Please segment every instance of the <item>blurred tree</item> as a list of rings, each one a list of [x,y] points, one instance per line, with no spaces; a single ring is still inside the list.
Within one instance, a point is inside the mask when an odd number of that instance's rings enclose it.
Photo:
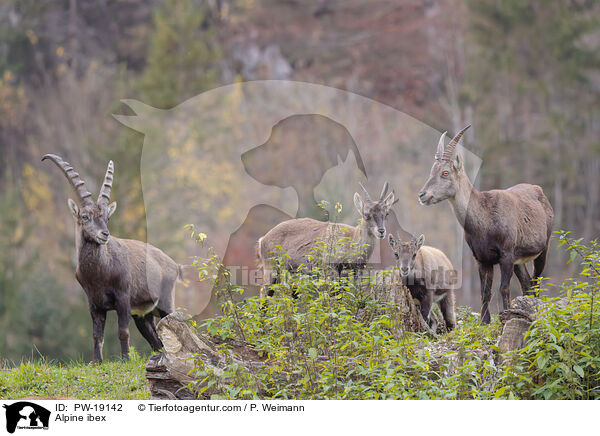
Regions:
[[[38,196],[24,190],[23,195],[18,189],[25,183],[14,183],[12,171],[5,174],[3,182],[5,186],[0,197],[0,248],[0,333],[0,358],[18,361],[23,356],[30,356],[35,353],[35,347],[45,356],[52,358],[79,357],[86,348],[91,349],[89,337],[91,333],[90,323],[85,315],[85,302],[81,299],[73,300],[59,284],[55,275],[56,266],[43,257],[35,247],[43,244],[43,239],[38,236],[47,233],[47,228],[40,226],[34,214],[27,213],[29,206],[38,207],[37,212],[42,213]],[[8,183],[7,179],[11,179],[13,183]],[[48,187],[38,186],[42,190]]]
[[[201,0],[165,0],[155,11],[153,20],[155,28],[151,37],[146,69],[143,74],[140,87],[146,103],[162,108],[170,108],[189,98],[215,86],[218,79],[218,61],[220,54],[208,17],[207,5]]]
[[[600,149],[598,140],[600,131],[600,97],[597,77],[600,67],[600,40],[598,36],[600,18],[598,2],[562,0],[550,2],[539,0],[528,2],[513,0],[469,1],[469,32],[467,73],[462,93],[474,106],[475,135],[484,157],[483,187],[505,187],[522,182],[541,184],[549,196],[555,210],[555,228],[577,229],[586,239],[600,235],[600,217],[598,208]]]

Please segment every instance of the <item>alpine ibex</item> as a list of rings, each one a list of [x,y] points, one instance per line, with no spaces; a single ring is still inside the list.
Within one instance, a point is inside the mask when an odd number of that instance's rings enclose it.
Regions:
[[[107,310],[116,310],[118,318],[118,333],[121,345],[121,356],[128,359],[129,343],[129,331],[128,326],[130,315],[134,318],[137,328],[155,352],[162,348],[162,344],[156,332],[154,321],[154,314],[163,317],[172,312],[174,304],[174,292],[175,282],[182,277],[181,267],[159,249],[140,241],[111,237],[107,225],[109,219],[116,209],[116,202],[109,203],[113,179],[114,166],[112,161],[109,162],[98,200],[94,202],[83,181],[70,164],[55,154],[46,154],[41,160],[50,159],[60,168],[75,191],[79,205],[69,198],[68,205],[76,224],[76,240],[77,258],[76,277],[88,297],[89,307],[93,323],[93,337],[94,345],[93,362],[103,362],[102,352],[105,322]]]
[[[354,204],[361,216],[361,221],[359,225],[355,226],[339,223],[332,223],[319,221],[309,218],[303,218],[288,220],[279,224],[258,240],[257,252],[259,259],[259,268],[263,268],[263,275],[266,284],[275,282],[275,277],[270,274],[274,265],[271,259],[279,248],[284,256],[285,268],[290,271],[295,271],[302,265],[306,265],[310,256],[321,241],[326,249],[331,246],[331,252],[327,252],[325,262],[336,270],[339,276],[344,268],[350,268],[357,270],[365,265],[373,251],[376,239],[384,239],[386,232],[386,222],[391,206],[395,203],[393,191],[388,194],[389,185],[386,181],[378,200],[372,200],[366,189],[360,184],[365,193],[365,199],[364,203],[359,193],[354,193]]]
[[[448,331],[454,329],[456,324],[454,288],[456,276],[451,262],[443,252],[433,247],[423,245],[424,241],[424,234],[417,239],[413,237],[408,241],[403,241],[399,234],[396,239],[390,234],[388,240],[396,258],[398,269],[394,274],[395,280],[403,281],[413,297],[419,301],[421,314],[429,326],[435,330],[430,314],[433,302],[438,303]]]
[[[509,286],[513,271],[519,280],[524,295],[530,293],[531,279],[525,265],[528,261],[534,261],[534,280],[540,276],[545,265],[549,241],[552,231],[554,215],[551,205],[539,185],[519,184],[504,190],[477,191],[471,183],[463,167],[463,160],[456,150],[456,146],[469,126],[467,126],[456,135],[446,147],[444,144],[445,132],[440,138],[429,178],[418,196],[421,204],[430,205],[448,199],[460,224],[464,228],[466,241],[478,263],[481,286],[482,302],[481,319],[483,323],[490,323],[489,305],[493,275],[493,266],[499,263],[501,272],[500,290],[504,309],[508,308],[510,297]]]

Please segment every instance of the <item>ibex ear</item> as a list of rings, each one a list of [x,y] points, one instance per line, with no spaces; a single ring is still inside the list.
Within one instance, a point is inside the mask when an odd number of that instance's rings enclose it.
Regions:
[[[68,206],[70,211],[74,218],[77,218],[79,210],[77,205],[70,197],[68,200]]]
[[[394,248],[396,244],[396,242],[391,233],[388,237],[388,240],[391,247]]]
[[[421,248],[424,243],[424,236],[425,235],[421,234],[417,241],[417,250]]]
[[[458,152],[455,157],[454,163],[454,167],[458,170],[459,170],[462,168],[463,164],[462,158]]]
[[[356,208],[361,215],[362,217],[363,211],[363,202],[360,196],[357,192],[355,192],[354,197],[354,204]]]
[[[108,218],[110,218],[115,211],[117,207],[117,202],[115,201],[113,202],[107,206],[108,208]]]

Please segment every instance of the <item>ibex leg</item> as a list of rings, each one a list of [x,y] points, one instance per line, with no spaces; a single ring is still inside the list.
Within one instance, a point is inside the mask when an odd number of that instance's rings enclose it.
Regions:
[[[130,336],[128,326],[130,316],[129,297],[128,295],[122,297],[122,301],[117,302],[118,331],[118,334],[121,346],[121,356],[124,360],[129,358],[129,338]]]
[[[154,317],[152,313],[150,313],[143,316],[132,316],[138,329],[142,335],[150,345],[153,351],[159,351],[163,346],[156,332],[156,328],[154,322]]]
[[[526,266],[524,265],[514,265],[514,272],[518,279],[520,283],[523,295],[527,295],[531,286],[531,279],[527,270]]]
[[[446,326],[447,331],[450,331],[454,329],[456,325],[455,304],[454,299],[454,295],[452,291],[448,291],[443,299],[439,303],[440,309],[442,313]]]
[[[430,314],[432,306],[433,300],[433,292],[426,291],[420,303],[420,310],[423,317],[427,324],[431,327],[432,323],[431,322]]]
[[[94,341],[93,363],[102,363],[103,359],[103,354],[104,330],[106,318],[106,310],[98,309],[90,304],[90,313],[92,318],[93,326],[93,343]]]
[[[489,309],[489,304],[491,297],[491,290],[493,279],[493,266],[479,264],[479,272],[481,284],[481,296],[482,300],[481,317],[481,322],[485,324],[489,324],[491,320]]]
[[[502,299],[503,305],[503,309],[505,310],[509,308],[510,300],[510,281],[512,277],[513,273],[513,264],[512,260],[510,261],[503,261],[500,265],[501,276],[500,291]]]
[[[534,261],[534,267],[533,280],[537,280],[541,275],[544,269],[546,263],[547,251],[547,246]]]

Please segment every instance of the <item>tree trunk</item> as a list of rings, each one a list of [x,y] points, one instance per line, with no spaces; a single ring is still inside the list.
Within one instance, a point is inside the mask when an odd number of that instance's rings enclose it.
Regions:
[[[221,355],[216,352],[216,346],[221,342],[216,338],[212,338],[202,334],[198,334],[191,325],[192,317],[181,312],[174,312],[161,320],[157,326],[157,332],[164,346],[164,352],[158,355],[152,356],[146,366],[146,372],[152,399],[210,399],[212,391],[208,390],[197,396],[190,390],[185,387],[195,380],[192,372],[196,366],[196,359],[200,359],[205,366],[211,367],[216,372],[222,371],[229,364]],[[245,367],[250,371],[263,364],[262,359],[249,345],[236,342],[229,343],[233,349],[243,360],[233,358],[233,362]]]

